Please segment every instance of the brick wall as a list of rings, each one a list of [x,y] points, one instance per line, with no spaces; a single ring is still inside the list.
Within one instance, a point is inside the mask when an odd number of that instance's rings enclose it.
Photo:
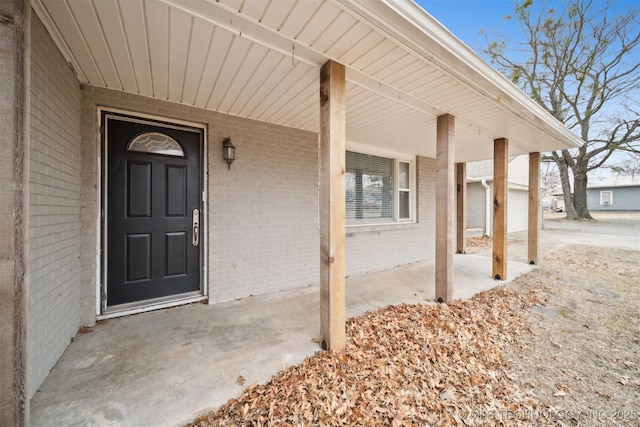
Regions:
[[[209,127],[220,136],[210,140],[209,195],[209,264],[211,296],[215,301],[220,301],[311,284],[319,281],[318,157],[318,140],[316,134],[218,114],[216,123]],[[236,147],[236,161],[229,172],[221,160],[220,140],[226,135],[230,135]]]
[[[77,81],[40,23],[34,19],[33,78],[32,229],[32,260],[30,352],[31,358],[31,394],[37,388],[80,325],[92,325],[95,320],[100,265],[98,232],[100,225],[101,149],[98,108],[120,110],[203,124],[207,130],[207,169],[205,179],[208,185],[206,213],[208,284],[211,302],[216,302],[319,283],[318,139],[316,134],[107,89],[78,85]],[[434,257],[435,160],[421,157],[417,162],[418,223],[374,232],[347,232],[347,274],[353,274],[382,269]],[[237,148],[235,162],[229,170],[221,155],[223,138],[228,136]]]
[[[80,323],[78,308],[80,297],[80,220],[80,178],[81,160],[79,131],[80,123],[80,92],[77,80],[41,23],[34,13],[32,27],[31,144],[30,167],[30,293],[28,343],[29,365],[29,396],[33,395],[77,331]]]
[[[203,124],[207,127],[208,195],[207,216],[208,262],[208,279],[211,302],[217,302],[311,284],[318,281],[319,269],[317,134],[176,104],[94,87],[84,87],[82,104],[83,144],[91,158],[83,159],[83,182],[89,204],[83,214],[83,246],[93,250],[83,251],[83,266],[87,266],[83,279],[83,320],[95,319],[96,233],[98,175],[94,165],[98,164],[99,144],[95,139],[98,132],[97,107],[110,108]],[[222,140],[229,135],[236,147],[236,159],[230,171],[222,158]]]
[[[94,145],[97,132],[96,107],[119,109],[206,124],[208,133],[208,277],[211,302],[218,302],[317,283],[319,279],[318,163],[316,134],[190,107],[94,87],[84,87],[83,92],[83,145]],[[434,237],[435,164],[433,159],[420,158],[418,164],[418,223],[391,230],[349,234],[347,241],[347,273],[352,274],[383,269],[410,262],[432,258],[434,254]],[[228,135],[236,147],[236,160],[229,171],[221,156],[221,142]],[[88,285],[85,290],[87,294],[87,310],[95,308],[95,290]],[[95,237],[96,217],[88,214],[83,223],[83,232],[92,228]],[[82,181],[90,188],[98,185],[96,173],[92,169]],[[95,158],[82,163],[91,167],[99,161]],[[95,238],[86,245],[96,247]],[[95,276],[95,269],[86,276]]]

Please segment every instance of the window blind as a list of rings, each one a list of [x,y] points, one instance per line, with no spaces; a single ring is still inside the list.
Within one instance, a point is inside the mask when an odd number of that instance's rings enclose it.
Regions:
[[[345,178],[346,188],[345,194],[346,200],[346,221],[369,221],[393,219],[393,159],[347,151],[346,156],[346,174]]]

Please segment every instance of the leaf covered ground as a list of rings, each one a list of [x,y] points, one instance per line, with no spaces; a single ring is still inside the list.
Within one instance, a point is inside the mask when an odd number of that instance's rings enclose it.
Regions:
[[[543,266],[518,284],[525,293],[535,288],[540,298],[546,300],[545,306],[535,306],[523,314],[532,332],[525,334],[519,345],[506,347],[504,355],[508,361],[509,377],[530,396],[539,402],[540,407],[557,418],[559,424],[569,426],[640,426],[640,252],[619,249],[574,245],[545,257]]]
[[[545,305],[563,297],[565,281],[579,281],[585,293],[602,287],[601,283],[588,284],[590,257],[606,257],[595,249],[576,255],[551,255],[549,264],[511,282],[508,287],[500,286],[477,295],[470,300],[451,303],[389,306],[351,319],[347,322],[347,345],[343,351],[319,352],[299,365],[286,368],[264,385],[251,385],[239,396],[217,410],[195,420],[192,426],[345,425],[382,426],[525,425],[638,425],[639,379],[638,358],[640,347],[637,322],[635,332],[626,330],[629,322],[638,320],[638,311],[623,311],[630,317],[623,322],[609,320],[617,327],[613,341],[631,355],[614,352],[624,369],[624,375],[614,375],[610,381],[622,380],[598,393],[579,388],[572,380],[579,378],[583,385],[607,380],[611,369],[598,370],[590,364],[576,365],[574,358],[589,360],[592,349],[602,347],[602,354],[612,353],[611,342],[553,346],[553,338],[561,332],[556,318],[539,314],[557,308]],[[637,251],[624,254],[615,253],[614,260],[597,261],[596,269],[615,271],[617,283],[624,282],[625,298],[632,298],[637,308],[639,270]],[[567,333],[567,340],[602,340],[608,336],[577,337]],[[616,312],[598,314],[608,319],[620,314],[620,307],[612,307]],[[583,325],[561,325],[584,334]],[[587,272],[581,276],[569,273],[572,268]],[[579,367],[590,371],[576,373],[571,370]],[[626,341],[618,336],[621,332],[630,335]],[[555,366],[566,361],[576,366]],[[586,399],[576,393],[589,393]]]

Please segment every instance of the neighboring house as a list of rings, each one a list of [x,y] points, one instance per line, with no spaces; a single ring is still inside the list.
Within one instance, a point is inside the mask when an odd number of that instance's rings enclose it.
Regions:
[[[558,212],[565,212],[565,207],[564,194],[560,191],[553,191],[550,197],[551,201],[550,211],[555,213]]]
[[[98,320],[199,301],[221,302],[320,282],[322,337],[330,326],[330,349],[344,332],[344,276],[437,258],[436,290],[448,300],[452,283],[451,201],[455,198],[454,163],[491,159],[496,149],[500,157],[578,147],[582,141],[479,57],[411,0],[206,1],[202,0],[114,1],[6,0],[0,3],[0,115],[3,131],[0,135],[2,209],[0,233],[3,237],[0,292],[0,408],[14,408],[0,414],[0,425],[16,425],[21,412],[79,329]],[[235,145],[235,160],[222,158],[225,141]]]
[[[467,229],[472,232],[479,229],[483,235],[491,235],[493,228],[493,161],[468,162],[466,171],[468,199],[467,212]],[[529,168],[528,157],[521,155],[509,157],[508,172],[508,233],[527,230],[528,194],[528,172]]]
[[[590,211],[640,211],[640,176],[616,175],[595,182],[587,186],[587,206]]]

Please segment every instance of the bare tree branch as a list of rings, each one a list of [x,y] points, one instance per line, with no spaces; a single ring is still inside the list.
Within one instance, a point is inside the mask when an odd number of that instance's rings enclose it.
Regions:
[[[562,122],[586,142],[578,149],[542,154],[543,161],[554,161],[558,169],[566,202],[573,205],[567,209],[570,219],[591,218],[586,202],[587,173],[607,165],[613,159],[616,152],[637,155],[640,151],[640,42],[640,13],[637,7],[626,8],[623,14],[614,14],[611,2],[602,3],[589,0],[568,0],[563,9],[553,10],[545,0],[539,4],[529,0],[524,0],[515,7],[515,17],[521,25],[526,42],[507,41],[502,35],[493,41],[487,40],[486,52],[496,67],[524,90],[549,113]]]

